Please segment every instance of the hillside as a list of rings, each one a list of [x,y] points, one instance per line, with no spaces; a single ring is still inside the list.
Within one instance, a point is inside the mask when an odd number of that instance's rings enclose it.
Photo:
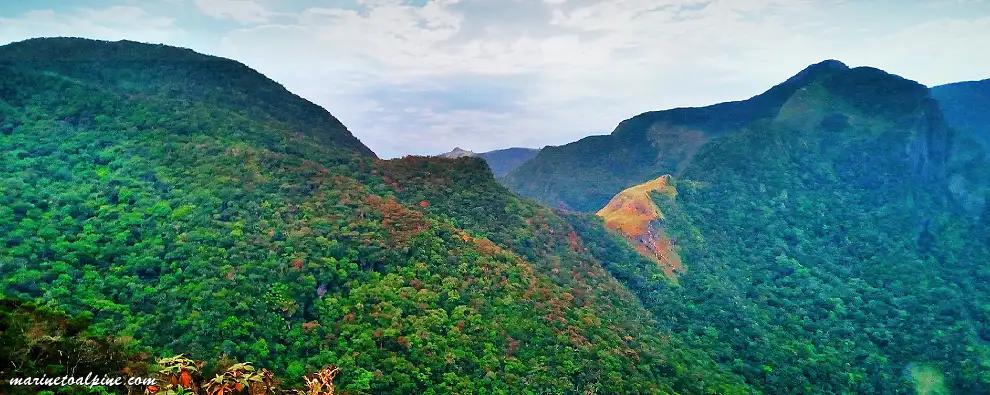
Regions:
[[[513,191],[538,200],[551,206],[592,213],[604,206],[611,197],[625,188],[665,174],[679,175],[689,164],[700,148],[711,139],[743,128],[756,121],[768,119],[776,115],[782,105],[796,92],[816,80],[849,70],[842,62],[830,60],[810,66],[784,82],[755,97],[742,101],[722,103],[700,108],[682,108],[644,113],[621,122],[610,135],[588,137],[566,145],[545,148],[534,158],[508,174],[504,181]]]
[[[651,193],[654,204],[661,209],[665,232],[676,241],[675,250],[689,268],[674,287],[659,287],[657,279],[632,273],[617,274],[664,326],[676,333],[687,333],[691,347],[711,350],[717,359],[764,393],[904,393],[943,385],[954,393],[982,393],[990,390],[990,352],[985,301],[989,295],[988,222],[974,219],[961,209],[951,193],[956,161],[954,134],[926,86],[865,66],[853,69],[833,68],[824,73],[805,73],[803,86],[777,105],[773,115],[754,119],[744,127],[709,137],[668,181],[678,194]],[[624,157],[592,155],[591,164],[603,169],[623,169]],[[557,155],[595,153],[587,140],[558,148]],[[576,213],[571,220],[587,237],[608,240],[596,230],[581,225],[594,220]],[[600,139],[606,152],[626,143],[618,133]],[[665,172],[672,169],[643,164],[629,173]],[[527,167],[554,163],[537,157],[509,177],[519,177]],[[629,256],[599,247],[597,256]],[[582,177],[567,167],[559,171],[566,177]],[[563,176],[554,173],[546,183],[551,186]]]
[[[352,135],[339,121],[324,109],[288,91],[284,87],[242,64],[228,59],[196,53],[189,49],[124,41],[108,42],[75,38],[46,38],[21,41],[0,47],[0,66],[51,73],[65,79],[116,92],[129,97],[144,96],[167,99],[168,104],[187,109],[195,102],[209,102],[251,118],[255,122],[280,124],[338,147],[349,148],[366,155],[375,156],[372,152]],[[82,109],[71,122],[89,122],[104,109]],[[184,131],[178,128],[196,128],[196,119],[188,119],[185,124],[174,125],[172,132]],[[17,125],[6,121],[5,129],[12,129]],[[15,90],[5,95],[17,95]]]
[[[948,122],[956,131],[956,143],[953,147],[952,176],[950,184],[951,191],[971,215],[989,218],[987,201],[990,197],[990,110],[990,80],[953,83],[932,88],[933,97],[937,100]]]
[[[606,228],[616,231],[629,241],[641,255],[656,262],[667,277],[672,279],[684,272],[685,268],[679,256],[673,247],[674,241],[667,235],[663,225],[664,215],[653,199],[653,193],[661,193],[672,199],[676,195],[676,191],[670,183],[670,175],[665,175],[653,180],[625,189],[610,200],[608,204],[595,214],[603,220]]]
[[[990,150],[990,114],[986,110],[990,105],[990,78],[989,80],[961,82],[932,87],[932,94],[939,104],[948,122],[963,135]]]
[[[6,297],[30,302],[92,322],[80,337],[133,339],[129,352],[150,351],[155,358],[183,353],[198,359],[248,361],[271,370],[291,383],[325,365],[340,367],[337,388],[344,393],[705,393],[747,393],[749,387],[702,349],[687,348],[679,335],[663,329],[611,272],[625,263],[595,258],[569,223],[552,211],[517,197],[497,184],[485,164],[474,158],[451,160],[415,158],[381,162],[328,113],[238,63],[166,46],[73,39],[37,39],[0,47],[0,124],[6,125],[0,139],[0,288]],[[2,377],[38,373],[3,365]]]
[[[480,153],[478,156],[484,159],[487,163],[496,177],[503,177],[516,168],[520,166],[537,155],[540,150],[527,148],[509,148]]]

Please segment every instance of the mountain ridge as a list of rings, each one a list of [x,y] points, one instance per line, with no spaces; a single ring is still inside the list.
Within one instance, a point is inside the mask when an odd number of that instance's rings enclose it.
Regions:
[[[950,187],[953,194],[973,217],[983,216],[990,222],[990,207],[987,203],[990,198],[990,114],[990,79],[975,81],[966,81],[932,87],[932,92],[944,114],[947,121],[956,131],[956,142],[952,148],[953,161]]]
[[[644,113],[620,122],[611,134],[587,137],[565,145],[545,148],[536,156],[508,174],[504,180],[514,191],[552,206],[588,212],[598,210],[615,194],[627,187],[664,174],[678,175],[690,162],[699,148],[731,131],[741,130],[757,121],[775,118],[781,108],[793,95],[815,83],[826,82],[841,95],[855,95],[859,93],[854,86],[843,86],[843,80],[857,80],[866,85],[875,81],[893,81],[890,86],[897,89],[927,89],[922,85],[871,67],[849,68],[839,61],[827,60],[809,66],[783,82],[750,99],[720,103],[703,107],[678,108]],[[851,97],[849,101],[864,105],[859,98]],[[899,103],[888,103],[895,108]]]
[[[5,296],[63,310],[92,323],[71,345],[114,336],[135,352],[250,361],[293,381],[328,364],[340,368],[336,383],[341,393],[907,393],[934,380],[957,393],[986,393],[990,388],[990,266],[990,223],[962,215],[951,198],[954,176],[975,162],[961,161],[942,107],[921,85],[873,68],[849,68],[836,61],[819,62],[749,101],[648,114],[610,135],[589,138],[578,148],[545,149],[518,169],[539,169],[559,180],[582,179],[583,185],[545,183],[541,198],[593,208],[587,211],[555,210],[516,195],[493,177],[493,166],[482,157],[375,159],[321,111],[236,64],[147,59],[162,47],[70,40],[88,61],[59,62],[50,44],[21,63],[0,53],[0,241],[0,288]],[[30,359],[32,339],[15,334],[16,343],[0,349]],[[662,261],[672,254],[687,263],[672,282]],[[43,373],[40,362],[26,372],[0,364],[0,377]],[[111,349],[116,367],[125,362],[117,348],[97,341],[93,350]],[[11,316],[0,302],[0,318],[34,315],[31,306]],[[122,63],[104,54],[107,48],[126,48]],[[964,174],[970,182],[987,181],[980,174]]]
[[[30,39],[0,46],[0,65],[15,63],[20,66],[32,65],[41,69],[60,73],[81,82],[106,87],[108,83],[116,84],[111,89],[122,89],[133,94],[149,94],[166,89],[176,100],[180,98],[193,99],[223,91],[237,94],[225,97],[221,103],[231,106],[250,106],[251,111],[270,119],[290,125],[299,131],[323,139],[327,142],[346,147],[364,155],[375,157],[375,153],[354,137],[340,121],[323,108],[289,91],[283,86],[242,63],[226,58],[198,53],[190,49],[158,44],[146,44],[128,40],[112,41],[92,40],[81,38],[51,37]],[[133,71],[125,76],[110,75],[119,68]],[[185,80],[197,82],[184,85]]]
[[[455,159],[462,157],[478,157],[484,159],[491,169],[492,172],[496,178],[501,178],[536,155],[541,150],[532,148],[514,147],[478,153],[469,150],[465,150],[459,147],[456,147],[450,151],[437,155],[439,157]]]
[[[699,334],[688,343],[732,361],[733,370],[765,393],[900,393],[924,386],[925,377],[944,377],[945,387],[960,393],[983,393],[990,383],[958,361],[987,361],[985,316],[976,300],[990,292],[983,284],[990,240],[986,217],[964,215],[952,193],[969,192],[970,185],[955,183],[960,171],[987,168],[960,164],[954,131],[927,86],[871,67],[848,68],[825,61],[750,100],[701,108],[650,113],[622,122],[611,135],[590,137],[562,147],[549,147],[505,178],[510,189],[548,204],[585,212],[572,214],[572,222],[595,221],[588,212],[611,207],[626,189],[668,173],[677,198],[657,192],[636,207],[661,207],[663,229],[688,269],[671,288],[660,285],[665,279],[655,274],[635,275],[646,267],[619,268],[619,275],[654,315],[677,332]],[[606,235],[588,236],[608,247],[593,249],[603,256],[643,240],[627,232],[609,232],[625,240],[609,242]],[[925,365],[925,374],[906,377],[903,372]],[[966,173],[968,182],[986,182],[988,176]],[[756,112],[738,115],[739,108],[756,108]],[[956,311],[945,317],[933,311]],[[625,252],[614,254],[632,260]]]

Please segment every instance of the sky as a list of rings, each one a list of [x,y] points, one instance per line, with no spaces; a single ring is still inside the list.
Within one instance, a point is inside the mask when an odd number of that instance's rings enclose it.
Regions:
[[[267,75],[295,93],[326,108],[381,157],[441,153],[457,146],[478,152],[515,146],[534,147],[564,144],[589,135],[610,133],[618,122],[643,112],[750,98],[815,62],[836,58],[851,66],[873,66],[928,85],[990,78],[990,1],[970,0],[891,1],[801,0],[341,0],[337,1],[215,0],[0,1],[0,44],[41,36],[71,36],[110,40],[125,39],[187,47],[200,52],[235,59]]]

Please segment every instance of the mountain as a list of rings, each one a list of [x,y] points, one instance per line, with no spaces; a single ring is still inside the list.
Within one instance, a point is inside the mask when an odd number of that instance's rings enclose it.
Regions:
[[[979,81],[960,82],[933,87],[932,94],[937,99],[948,122],[959,131],[961,135],[982,145],[990,150],[990,114],[986,110],[990,105],[990,79]]]
[[[479,155],[472,151],[462,149],[456,146],[455,148],[448,152],[442,154],[436,155],[439,157],[453,159],[464,157],[474,157]]]
[[[511,171],[535,156],[539,151],[538,149],[522,148],[517,147],[480,153],[469,151],[456,147],[451,151],[437,156],[447,158],[474,157],[479,157],[485,160],[496,177],[503,177]]]
[[[324,109],[287,91],[284,87],[242,64],[228,59],[199,54],[188,49],[126,41],[107,42],[73,38],[32,39],[6,45],[0,48],[0,61],[6,67],[32,68],[130,96],[169,96],[172,102],[179,104],[183,101],[209,101],[227,109],[236,110],[261,122],[280,123],[312,138],[318,138],[339,147],[344,147],[371,156],[375,155],[348,131],[346,127]],[[98,109],[88,109],[74,122],[86,122],[98,114]],[[192,128],[197,125],[178,125]]]
[[[983,215],[990,218],[990,214],[983,214],[988,207],[986,203],[990,195],[990,109],[990,80],[955,83],[933,87],[932,94],[938,102],[949,124],[957,133],[953,150],[953,177],[950,185],[953,192],[967,209],[974,215]]]
[[[123,352],[162,358],[181,353],[201,361],[204,378],[240,360],[271,369],[289,385],[299,384],[303,375],[329,365],[339,368],[336,387],[342,393],[750,393],[751,387],[704,349],[685,346],[689,340],[662,327],[614,273],[651,273],[628,246],[610,249],[614,255],[627,248],[631,261],[592,253],[602,243],[620,242],[594,223],[579,223],[581,234],[603,234],[601,241],[583,238],[565,216],[514,195],[497,183],[482,159],[408,158],[380,161],[330,114],[237,62],[162,45],[57,38],[29,40],[0,47],[0,264],[0,288],[4,296],[21,302],[0,304],[0,328],[22,328],[17,319],[33,312],[23,301],[89,325],[35,327],[29,338],[5,331],[4,358],[23,364],[0,366],[0,377],[52,374],[69,371],[50,347],[74,347],[68,355],[114,355],[103,367],[122,366]],[[123,371],[133,373],[158,369],[146,363]]]
[[[869,67],[848,68],[834,61],[812,66],[754,99],[694,109],[678,109],[644,114],[623,122],[612,135],[591,137],[560,147],[549,147],[505,178],[509,187],[553,205],[584,211],[563,213],[599,260],[643,264],[610,266],[612,271],[642,302],[664,328],[684,336],[689,348],[707,350],[725,367],[762,393],[922,393],[928,390],[974,393],[990,392],[990,317],[983,301],[990,297],[990,221],[967,210],[955,191],[962,159],[950,109],[944,114],[935,94],[921,84]],[[659,240],[669,240],[682,268],[674,287],[657,264]],[[631,257],[626,245],[637,247]]]
[[[829,60],[811,66],[782,83],[755,97],[742,101],[724,103],[698,108],[679,108],[645,113],[621,122],[610,135],[588,137],[563,146],[545,148],[534,158],[508,174],[504,180],[512,190],[552,206],[581,211],[594,211],[603,207],[612,196],[628,187],[665,174],[677,175],[689,164],[699,148],[711,139],[746,126],[757,120],[772,117],[795,92],[817,79],[849,70],[842,62]]]
[[[132,375],[163,369],[150,360],[182,353],[200,361],[200,381],[244,361],[273,370],[290,388],[326,365],[340,368],[335,384],[338,393],[641,393],[726,394],[990,392],[990,220],[969,207],[963,186],[981,185],[978,150],[966,151],[950,101],[921,85],[877,69],[823,61],[749,101],[646,113],[623,122],[613,133],[543,150],[504,178],[508,186],[566,210],[556,210],[518,196],[494,179],[493,165],[478,157],[378,159],[329,114],[239,63],[168,46],[75,39],[36,39],[0,47],[0,291],[1,357],[0,376],[61,375],[75,368]],[[5,394],[49,389],[0,387]]]
[[[515,148],[511,148],[491,151],[478,154],[478,156],[484,159],[487,163],[496,177],[502,177],[532,158],[536,156],[540,150],[536,149],[513,147]]]

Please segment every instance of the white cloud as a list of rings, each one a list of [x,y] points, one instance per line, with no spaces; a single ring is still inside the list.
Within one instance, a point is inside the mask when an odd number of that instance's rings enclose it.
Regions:
[[[0,42],[8,42],[43,36],[76,36],[99,39],[112,40],[126,39],[149,42],[167,42],[181,34],[181,28],[176,25],[173,17],[151,15],[142,8],[135,6],[123,5],[103,8],[79,8],[70,13],[44,9],[29,11],[13,17],[0,17]]]
[[[938,4],[908,2],[888,3],[833,0],[541,0],[435,0],[415,3],[401,0],[358,0],[301,7],[285,1],[197,1],[194,12],[218,18],[212,30],[181,33],[195,23],[160,6],[161,15],[152,15],[135,5],[121,7],[127,18],[109,17],[110,9],[45,10],[0,20],[0,38],[21,37],[36,32],[169,42],[240,60],[327,108],[382,157],[441,151],[455,145],[480,151],[514,145],[562,144],[592,133],[607,133],[620,121],[643,111],[745,98],[763,91],[811,63],[835,57],[852,65],[872,65],[927,83],[988,77],[990,54],[976,47],[990,40],[990,9],[986,3],[946,0]],[[239,22],[236,29],[219,20]]]
[[[851,50],[849,56],[859,59],[861,63],[876,66],[912,79],[916,79],[931,84],[941,84],[963,80],[986,78],[990,77],[990,51],[982,50],[982,45],[990,42],[990,16],[971,19],[956,19],[944,18],[920,23],[892,33],[880,35],[865,40],[864,45]]]
[[[269,12],[264,6],[257,2],[250,0],[196,0],[195,3],[199,10],[209,16],[220,19],[228,19],[243,23],[261,23],[268,22],[273,13]]]
[[[384,156],[436,152],[451,144],[482,150],[503,146],[561,144],[591,133],[606,133],[623,119],[644,111],[741,99],[759,93],[811,63],[836,56],[851,63],[888,65],[881,60],[898,59],[890,68],[913,62],[891,49],[896,42],[934,43],[943,38],[937,31],[959,30],[960,41],[981,42],[981,25],[915,27],[926,31],[913,33],[908,22],[887,29],[887,35],[877,35],[873,25],[857,25],[855,19],[842,20],[846,13],[859,12],[855,7],[836,2],[759,0],[755,1],[585,0],[506,3],[494,16],[478,0],[458,2],[430,1],[420,8],[401,1],[361,1],[363,9],[314,8],[303,11],[294,21],[279,26],[265,25],[230,32],[223,43],[232,56],[252,63],[327,107],[345,121],[358,136]],[[457,101],[463,94],[487,95],[491,92],[472,92],[473,85],[443,76],[473,76],[501,81],[504,76],[530,76],[507,84],[526,84],[491,108],[441,108],[436,100],[425,100],[423,95],[448,96]],[[954,62],[965,50],[942,47],[945,63]],[[435,83],[446,84],[446,89],[436,89]],[[399,86],[417,89],[380,89]]]

